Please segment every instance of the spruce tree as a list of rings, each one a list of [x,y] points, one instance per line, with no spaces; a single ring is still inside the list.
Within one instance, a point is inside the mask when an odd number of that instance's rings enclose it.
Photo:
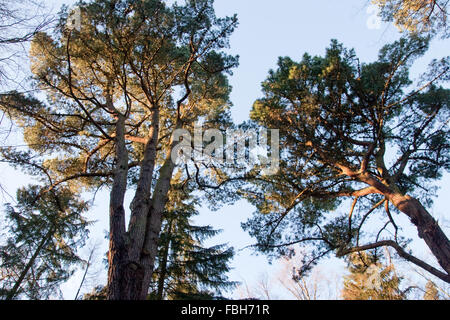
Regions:
[[[236,284],[230,281],[226,273],[231,270],[229,265],[234,254],[233,249],[224,244],[206,248],[203,243],[221,232],[209,226],[196,226],[192,224],[192,220],[198,213],[196,208],[199,204],[197,198],[178,185],[173,186],[169,194],[169,204],[164,215],[162,233],[160,238],[157,263],[154,275],[153,291],[150,298],[161,300],[165,299],[176,300],[189,299],[211,299],[221,297],[223,291],[232,287]]]

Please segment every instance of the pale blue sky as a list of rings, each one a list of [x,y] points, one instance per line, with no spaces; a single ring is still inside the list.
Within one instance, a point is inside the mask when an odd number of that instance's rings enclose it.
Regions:
[[[233,105],[233,118],[238,123],[247,120],[250,109],[255,99],[261,96],[260,84],[266,77],[270,68],[275,68],[278,56],[288,56],[299,61],[305,52],[315,55],[323,55],[332,38],[338,39],[348,48],[354,48],[362,62],[370,62],[376,59],[379,49],[385,44],[398,38],[398,33],[392,25],[384,24],[378,29],[370,29],[367,24],[370,15],[366,11],[369,1],[353,0],[318,0],[314,1],[296,0],[216,0],[215,4],[217,16],[231,15],[237,12],[240,23],[231,40],[231,53],[240,55],[240,66],[235,71],[230,80],[233,87],[231,98]],[[224,229],[224,233],[216,238],[212,243],[227,242],[238,250],[255,242],[240,229],[240,223],[246,220],[254,209],[243,200],[232,206],[223,207],[220,211],[213,213],[206,209],[201,209],[201,214],[196,223],[210,224],[217,228]],[[265,272],[271,273],[279,267],[268,265],[265,258],[252,256],[249,249],[238,253],[233,263],[234,270],[230,274],[231,280],[253,283]],[[101,221],[93,228],[92,236],[97,239],[103,239],[103,230],[107,230],[107,192],[98,195],[96,208],[92,211],[92,217]],[[426,56],[414,66],[412,74],[414,79],[432,58],[447,55],[450,51],[450,43],[439,40],[435,40]],[[450,179],[447,175],[441,183],[443,187],[432,213],[443,221],[445,210],[450,204],[448,199]],[[8,186],[9,192],[14,193],[14,188],[25,180],[18,178],[17,174],[2,168],[3,177],[12,182]],[[72,299],[79,281],[78,277],[64,286],[65,298]],[[325,267],[341,272],[343,264],[330,259]],[[417,244],[418,255],[431,262],[427,249],[421,244]],[[56,9],[61,3],[72,4],[71,0],[52,0],[47,3],[53,3]]]

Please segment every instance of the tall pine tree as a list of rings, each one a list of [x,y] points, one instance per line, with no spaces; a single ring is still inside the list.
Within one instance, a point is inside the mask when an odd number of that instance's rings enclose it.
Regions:
[[[51,33],[39,33],[34,37],[30,52],[33,72],[37,87],[47,94],[46,103],[13,92],[0,96],[0,108],[24,130],[25,141],[33,157],[50,177],[52,182],[45,190],[52,190],[59,186],[64,186],[75,192],[94,192],[104,185],[110,189],[109,207],[110,237],[108,283],[108,299],[145,300],[152,278],[162,221],[172,177],[177,168],[172,158],[179,142],[173,134],[177,129],[192,132],[195,123],[202,118],[205,128],[219,128],[224,130],[230,125],[228,72],[237,65],[237,58],[224,53],[223,49],[228,46],[228,39],[237,25],[237,17],[218,18],[215,14],[212,0],[189,0],[180,5],[157,0],[96,0],[79,3],[79,25],[67,28],[68,12],[63,10],[57,28]],[[125,224],[125,192],[131,188],[136,188],[130,208],[129,225]],[[2,150],[5,158],[14,163],[16,150]]]
[[[264,97],[255,101],[250,117],[259,125],[280,129],[281,154],[280,169],[276,175],[254,179],[254,185],[246,190],[246,196],[257,208],[258,213],[245,226],[258,240],[260,249],[266,252],[288,254],[289,247],[295,244],[308,245],[311,253],[304,263],[305,271],[322,258],[334,252],[338,257],[387,246],[393,248],[399,256],[450,283],[450,240],[430,209],[436,189],[436,183],[450,168],[450,153],[448,120],[450,108],[450,90],[438,85],[449,81],[450,61],[448,57],[431,62],[427,73],[422,76],[423,83],[413,87],[408,72],[413,61],[427,52],[429,39],[409,36],[384,46],[380,51],[377,61],[370,63],[361,63],[354,51],[333,40],[323,57],[305,54],[299,63],[287,57],[280,57],[277,70],[271,70],[263,86]],[[438,267],[421,260],[409,252],[402,227],[411,225],[437,260]],[[396,214],[408,218],[411,223],[400,222]]]

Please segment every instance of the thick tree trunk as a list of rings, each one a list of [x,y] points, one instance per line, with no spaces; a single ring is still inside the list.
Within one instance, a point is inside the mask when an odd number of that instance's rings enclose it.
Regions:
[[[125,232],[125,214],[123,206],[128,169],[128,156],[126,152],[124,127],[117,126],[116,147],[118,168],[115,174],[113,188],[111,195],[110,240],[108,287],[108,300],[146,300],[148,293],[158,248],[158,242],[162,224],[162,217],[167,200],[167,196],[170,188],[172,175],[176,165],[171,158],[172,150],[179,141],[172,141],[165,161],[159,172],[159,177],[153,192],[152,198],[150,198],[152,179],[156,158],[156,150],[159,133],[159,112],[155,111],[152,118],[154,126],[150,134],[150,138],[144,149],[144,159],[141,165],[141,171],[137,189],[131,205],[131,214],[128,233]]]
[[[144,243],[147,222],[147,218],[151,203],[151,188],[153,179],[153,175],[157,153],[157,147],[159,136],[159,111],[156,107],[152,115],[152,126],[149,133],[149,138],[144,148],[144,157],[141,164],[139,180],[138,181],[136,191],[130,207],[131,213],[128,231],[129,235],[128,253],[130,261],[137,263],[139,263],[141,253]]]
[[[107,295],[109,300],[123,300],[129,298],[123,294],[124,285],[123,278],[124,272],[128,265],[128,260],[125,243],[125,219],[124,200],[127,186],[128,164],[128,154],[125,142],[125,119],[121,114],[118,118],[116,126],[116,166],[114,174],[114,179],[112,189],[110,195],[110,230],[108,260],[109,264],[108,275],[108,291]]]
[[[144,274],[145,272],[140,260],[145,238],[148,215],[150,210],[151,198],[151,188],[156,158],[159,135],[159,111],[156,107],[152,115],[152,126],[149,133],[149,137],[144,149],[144,157],[141,164],[140,173],[134,197],[130,206],[131,213],[128,231],[126,241],[126,260],[124,269],[121,271],[123,274],[121,289],[122,291],[121,296],[127,300],[137,300],[141,299],[141,294]]]
[[[423,239],[431,251],[438,261],[441,267],[450,275],[450,244],[449,240],[434,218],[431,215],[421,204],[418,200],[406,195],[395,194],[390,196],[389,195],[389,200],[402,212],[406,214],[417,228],[419,237]]]

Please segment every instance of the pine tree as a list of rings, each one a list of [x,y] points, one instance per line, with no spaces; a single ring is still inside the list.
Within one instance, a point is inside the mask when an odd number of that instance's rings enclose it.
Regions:
[[[450,169],[449,118],[450,90],[439,85],[448,81],[450,62],[448,57],[430,62],[429,70],[422,76],[424,83],[414,86],[409,76],[409,69],[413,62],[427,51],[429,39],[417,37],[406,37],[385,46],[380,50],[378,59],[370,63],[361,63],[354,50],[346,49],[334,39],[324,56],[304,55],[299,63],[287,57],[279,57],[278,68],[270,71],[267,80],[262,83],[264,96],[256,101],[251,112],[251,119],[258,125],[270,128],[280,128],[280,171],[275,175],[257,177],[244,194],[258,209],[254,217],[243,226],[258,240],[259,248],[266,253],[289,254],[289,247],[298,244],[308,246],[310,255],[304,257],[305,272],[322,258],[333,253],[338,257],[387,246],[393,248],[399,256],[450,283],[450,241],[438,222],[429,210],[435,195],[437,181]],[[408,241],[402,237],[402,226],[394,214],[406,216],[439,264],[437,268],[416,257],[407,249]]]
[[[346,300],[402,300],[406,298],[399,288],[401,278],[396,275],[393,264],[386,266],[382,264],[377,256],[366,252],[352,254],[348,258],[348,268],[351,274],[345,277],[344,286],[342,293],[342,297]]]
[[[450,36],[447,22],[449,6],[449,1],[445,0],[372,0],[372,2],[380,8],[382,17],[387,21],[394,21],[395,25],[402,31],[406,31],[415,34],[432,34],[439,33],[444,37]]]
[[[181,5],[173,4],[169,5],[160,0],[97,0],[78,3],[80,27],[67,28],[68,16],[67,9],[62,10],[57,28],[51,33],[38,33],[33,40],[30,52],[35,84],[48,96],[45,102],[13,92],[0,96],[0,107],[24,132],[24,139],[36,164],[44,169],[52,182],[45,190],[50,190],[62,185],[75,192],[93,192],[106,185],[110,190],[110,237],[108,283],[108,299],[145,300],[151,282],[164,212],[172,177],[177,165],[171,158],[178,155],[175,148],[180,143],[173,134],[178,130],[193,131],[194,124],[201,119],[206,129],[213,128],[224,130],[231,125],[229,93],[231,89],[226,77],[237,64],[237,58],[224,53],[223,49],[228,46],[228,39],[238,23],[236,16],[221,18],[215,16],[212,0],[188,0]],[[125,192],[135,187],[134,196],[130,207],[131,215],[128,226],[125,225]],[[15,163],[17,150],[2,149],[3,157],[11,163]]]

